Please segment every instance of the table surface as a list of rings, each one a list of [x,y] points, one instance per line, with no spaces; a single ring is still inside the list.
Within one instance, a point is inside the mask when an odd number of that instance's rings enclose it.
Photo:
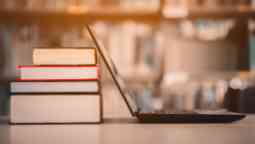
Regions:
[[[9,125],[5,122],[0,123],[0,144],[172,144],[200,144],[198,143],[207,144],[255,144],[255,116],[249,116],[240,122],[228,124],[140,124],[126,121],[112,122],[106,121],[106,123],[98,125],[13,125]]]

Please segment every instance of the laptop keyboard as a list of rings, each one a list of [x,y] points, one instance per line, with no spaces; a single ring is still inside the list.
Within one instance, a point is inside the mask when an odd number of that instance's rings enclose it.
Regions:
[[[162,114],[166,115],[167,113],[167,115],[172,114],[199,114],[197,112],[193,111],[157,111],[148,113],[141,112],[141,114]]]
[[[140,112],[142,113],[140,114],[161,114],[165,115],[174,114],[205,114],[209,115],[210,114],[215,115],[219,114],[217,115],[226,114],[235,114],[237,113],[230,112],[225,109],[220,109],[222,110],[202,110],[186,111],[173,111],[175,110],[171,111],[158,111],[147,113]]]

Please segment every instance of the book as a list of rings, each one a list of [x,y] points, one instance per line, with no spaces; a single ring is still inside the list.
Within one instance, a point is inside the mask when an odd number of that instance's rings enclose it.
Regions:
[[[96,54],[96,49],[92,48],[87,49],[83,48],[79,48],[73,49],[74,48],[67,49],[69,48],[61,49],[53,49],[35,48],[33,52],[33,64],[36,65],[94,65],[97,63]]]
[[[45,95],[12,95],[11,98],[10,118],[10,122],[18,124],[21,123],[79,123],[99,123],[101,120],[101,108],[100,95],[88,95],[84,94],[74,95],[67,94],[59,95],[54,95],[49,94]]]
[[[120,3],[121,8],[126,10],[135,11],[147,11],[154,12],[158,10],[160,5],[160,1],[158,0],[134,0],[136,1],[132,0],[121,0]]]
[[[163,14],[167,17],[173,17],[177,18],[180,17],[184,17],[188,15],[188,8],[189,8],[188,6],[190,2],[186,0],[166,0],[165,3],[165,5],[163,10]]]
[[[15,82],[11,82],[10,87],[11,94],[12,93],[98,93],[100,88],[99,87],[99,82],[97,81],[67,81],[69,82],[63,81],[42,81],[34,82],[26,81],[28,82],[21,81],[17,81]]]
[[[64,81],[75,80],[79,81],[84,80],[98,80],[99,76],[99,70],[98,66],[21,66],[17,67],[20,69],[20,79],[17,80],[30,81],[38,81],[43,80],[41,81],[47,80],[51,81],[62,80]]]

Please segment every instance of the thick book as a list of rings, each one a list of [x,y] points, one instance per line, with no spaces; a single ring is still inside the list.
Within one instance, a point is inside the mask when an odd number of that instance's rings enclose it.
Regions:
[[[98,80],[99,78],[99,67],[97,66],[19,66],[20,72],[20,78],[17,80],[30,81],[38,81],[42,80],[42,81],[46,80],[51,81],[61,80],[63,81],[76,80],[80,81],[81,80]]]
[[[38,48],[33,50],[33,64],[36,65],[95,65],[97,62],[96,53],[96,49],[92,48],[88,49],[90,48],[82,49],[83,48],[69,49],[65,48],[61,49],[52,49]]]
[[[42,124],[53,123],[97,123],[101,122],[101,108],[100,95],[85,95],[87,94],[72,95],[68,94],[56,95],[47,94],[47,95],[11,95],[10,114],[10,123],[17,124],[34,124],[38,123]]]
[[[100,88],[99,83],[99,81],[34,81],[36,82],[30,81],[16,81],[10,83],[10,89],[11,93],[98,93]]]

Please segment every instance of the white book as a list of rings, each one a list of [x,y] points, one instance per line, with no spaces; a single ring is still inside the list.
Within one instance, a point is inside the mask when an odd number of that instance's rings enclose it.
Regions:
[[[10,114],[10,122],[13,123],[96,123],[100,122],[101,118],[100,105],[100,95],[87,95],[82,95],[11,95]]]
[[[97,66],[20,66],[20,80],[65,80],[98,80],[99,75]]]
[[[62,49],[42,49],[36,48],[38,49],[34,49],[33,54],[33,64],[36,65],[94,65],[97,63],[96,60],[96,51],[94,48],[86,49],[79,48],[73,49],[66,49],[68,48]]]
[[[39,82],[28,82],[19,81],[15,82],[11,82],[10,88],[11,93],[98,93],[99,91],[99,85],[98,81],[71,81],[67,82],[63,81],[58,81],[54,82],[49,81]]]

